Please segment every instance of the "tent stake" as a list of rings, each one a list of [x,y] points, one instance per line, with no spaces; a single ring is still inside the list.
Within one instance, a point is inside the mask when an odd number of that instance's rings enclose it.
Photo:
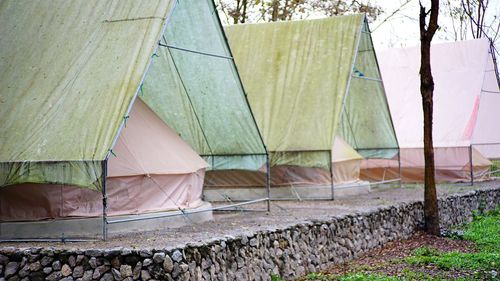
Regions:
[[[106,187],[107,167],[107,159],[103,161],[102,162],[102,180],[103,184],[102,185],[102,193],[103,213],[103,227],[102,232],[103,230],[102,236],[104,241],[108,240],[107,239],[107,223],[108,225],[107,218],[107,194]]]

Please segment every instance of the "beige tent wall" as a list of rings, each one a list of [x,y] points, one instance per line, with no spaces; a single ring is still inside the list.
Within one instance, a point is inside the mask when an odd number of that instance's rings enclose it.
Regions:
[[[435,165],[435,173],[436,181],[441,183],[446,182],[468,182],[471,180],[470,147],[445,147],[447,148],[434,147]],[[403,148],[400,150],[401,156],[401,171],[402,181],[408,183],[419,183],[424,181],[424,159],[423,148]],[[390,180],[398,177],[399,173],[399,168],[397,160],[373,160],[369,161],[363,161],[361,172],[361,179],[370,180]],[[491,162],[473,147],[472,150],[472,158],[474,177],[475,182],[488,179],[488,173]]]
[[[372,182],[388,181],[400,179],[399,166],[399,162],[396,155],[395,159],[365,159],[361,161],[360,170],[360,179]]]
[[[114,178],[108,178],[107,183],[108,207],[107,212],[108,216],[136,214],[174,210],[181,208],[195,208],[201,205],[201,189],[204,173],[203,169],[196,173],[181,175],[169,175],[137,176]],[[93,190],[71,186],[48,184],[22,184],[0,188],[0,221],[28,221],[76,217],[94,217],[102,215],[102,193]]]
[[[500,93],[482,92],[481,96],[476,124],[472,139],[473,146],[483,155],[489,159],[500,159],[500,127],[498,124],[498,120],[500,120],[500,115],[498,110],[500,109]]]
[[[208,165],[191,148],[152,111],[138,98],[130,113],[127,124],[119,138],[114,150],[114,156],[109,159],[107,184],[108,206],[108,216],[135,214],[191,208],[195,208],[201,205],[201,199],[204,176],[204,168]],[[13,221],[36,220],[74,217],[89,217],[102,215],[102,194],[98,191],[74,186],[51,184],[20,184],[0,188],[0,221]]]

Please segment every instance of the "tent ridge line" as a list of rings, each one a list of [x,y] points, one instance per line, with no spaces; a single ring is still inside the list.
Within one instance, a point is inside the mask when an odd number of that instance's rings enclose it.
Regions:
[[[392,116],[386,92],[385,87],[383,80],[382,73],[381,73],[379,64],[376,51],[375,50],[373,44],[373,39],[372,39],[370,27],[367,22],[365,17],[365,23],[370,34],[369,33],[369,37],[373,50],[373,52],[377,68],[378,71],[381,78],[381,82],[384,95],[383,95],[385,103],[386,106],[389,114],[388,113],[391,123],[391,125],[395,140],[398,147],[398,151],[400,148],[400,146],[398,138],[396,132],[395,127]],[[398,152],[399,156],[400,159],[400,152]]]
[[[152,63],[153,55],[149,59],[148,63],[139,83],[133,97],[132,98],[126,111],[125,116],[129,115],[141,88],[144,81],[146,77]],[[113,148],[114,148],[123,128],[125,123],[125,119],[123,119],[113,141],[105,157],[106,161],[109,157]],[[173,5],[175,5],[171,9],[168,16],[166,17],[165,22],[162,29],[160,33],[160,38],[156,41],[159,41],[164,33],[174,11],[177,5],[177,1],[175,1]],[[157,44],[153,52],[155,55],[159,46]]]
[[[251,115],[256,130],[258,134],[265,152],[268,156],[268,149],[265,143],[260,129],[258,125],[253,112],[250,105],[242,80],[235,61],[234,62],[234,58],[231,65],[233,66],[237,76],[239,84],[243,94],[247,107],[247,108]],[[217,22],[222,34],[222,38],[224,41],[228,51],[231,57],[234,57],[229,43],[223,27],[221,22],[219,14],[217,12],[213,14],[217,18]],[[213,0],[208,2],[210,2],[214,9],[216,9],[216,6]]]
[[[357,57],[358,52],[359,50],[359,46],[364,25],[365,21],[365,16],[363,16],[363,19],[359,25],[359,32],[356,41],[355,51],[353,57],[350,69],[349,68],[348,80],[345,92],[341,110],[339,114],[339,124],[341,120],[342,120],[346,102],[350,87],[351,82],[353,75],[353,71]],[[353,133],[353,138],[355,143],[357,143],[354,135]],[[348,124],[352,131],[349,120],[347,120]],[[331,146],[333,147],[333,141],[334,136],[332,136],[332,142]]]

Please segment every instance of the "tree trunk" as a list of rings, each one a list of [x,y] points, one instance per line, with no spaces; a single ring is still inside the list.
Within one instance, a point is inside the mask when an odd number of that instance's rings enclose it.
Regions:
[[[424,146],[425,168],[424,212],[426,231],[431,234],[440,235],[439,217],[435,178],[434,154],[432,136],[433,108],[433,97],[434,83],[431,70],[430,55],[430,47],[433,36],[438,27],[437,22],[439,7],[439,0],[432,0],[429,24],[426,29],[426,18],[428,13],[422,5],[420,7],[420,29],[421,51],[421,59],[420,76],[421,82],[420,89],[422,97],[422,102],[424,118]]]
[[[279,0],[273,0],[272,5],[271,21],[274,22],[278,20],[279,14]]]

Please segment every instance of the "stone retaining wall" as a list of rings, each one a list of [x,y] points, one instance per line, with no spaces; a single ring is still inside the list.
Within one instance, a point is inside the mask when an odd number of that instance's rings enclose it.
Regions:
[[[374,211],[349,215],[332,217],[327,220],[305,222],[289,226],[283,229],[274,229],[245,236],[220,238],[200,244],[189,244],[177,249],[149,250],[109,249],[67,250],[48,248],[30,248],[24,249],[0,248],[0,281],[27,280],[191,280],[269,280],[272,274],[289,279],[325,268],[335,263],[339,263],[352,259],[364,251],[377,247],[396,239],[408,237],[423,225],[423,202],[412,202],[378,209]],[[500,188],[457,194],[440,200],[440,213],[443,226],[449,226],[471,221],[473,210],[490,210],[500,203]]]

